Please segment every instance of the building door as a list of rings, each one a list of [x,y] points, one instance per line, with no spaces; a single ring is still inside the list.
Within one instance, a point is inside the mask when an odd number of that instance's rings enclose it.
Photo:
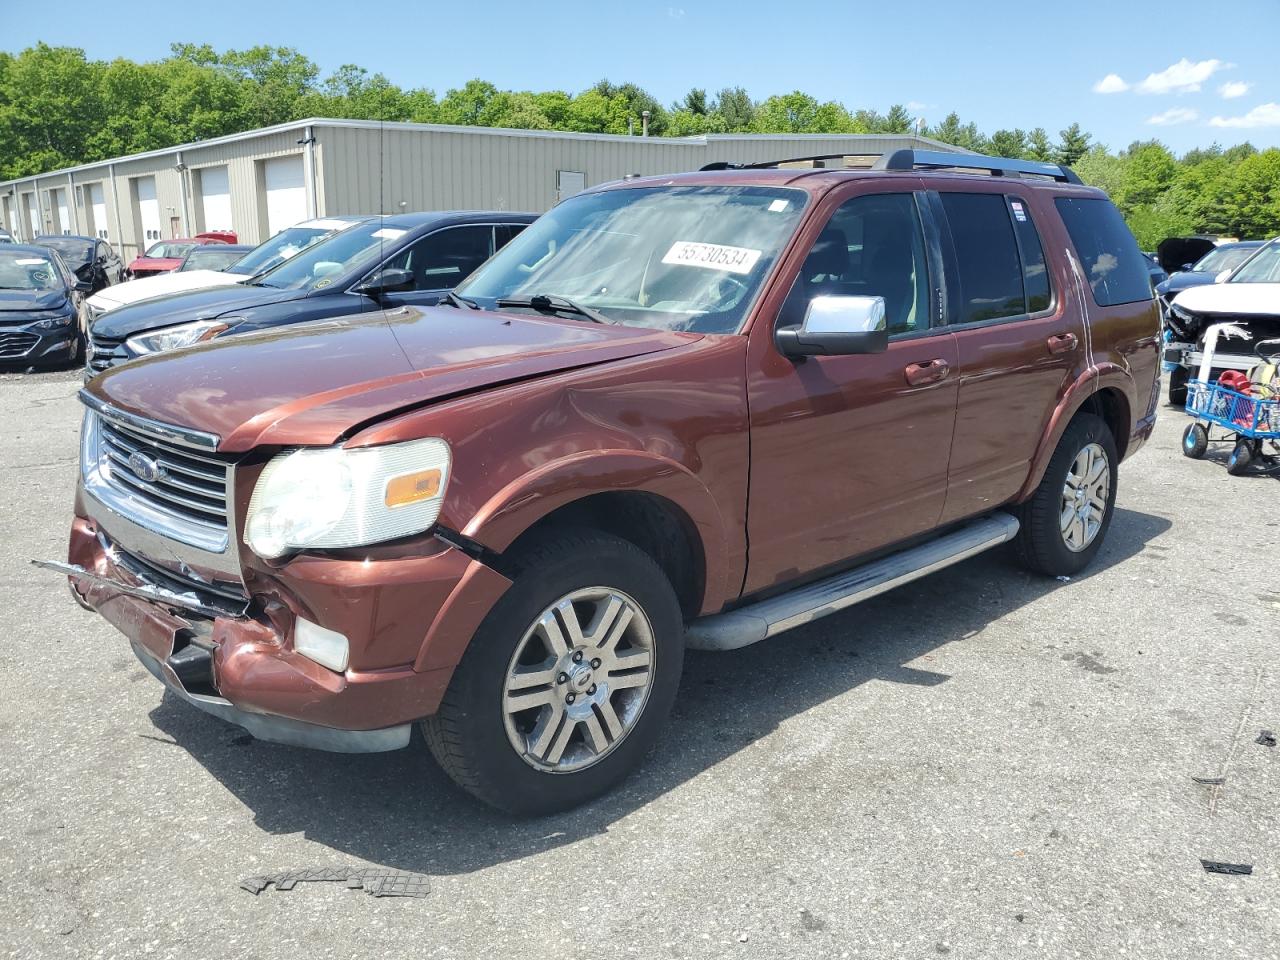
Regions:
[[[162,239],[160,213],[154,176],[138,178],[134,181],[137,201],[139,223],[142,234],[142,241],[139,252],[145,252],[146,248],[156,241]]]
[[[566,171],[562,170],[557,172],[557,203],[586,189],[586,173],[577,171]]]
[[[109,227],[103,186],[100,182],[88,186],[93,228],[97,237],[104,239],[109,239]]]
[[[72,233],[72,224],[70,215],[67,190],[63,188],[58,188],[51,191],[51,199],[55,214],[54,232],[64,234]]]
[[[202,168],[199,172],[199,184],[203,217],[203,231],[229,231],[233,230],[231,211],[228,170],[226,166]]]
[[[306,218],[307,208],[303,162],[301,155],[266,160],[263,166],[268,233],[273,236],[280,231],[296,224]]]
[[[35,194],[25,194],[23,200],[26,207],[28,215],[28,223],[31,232],[28,238],[30,240],[42,233],[40,214]]]

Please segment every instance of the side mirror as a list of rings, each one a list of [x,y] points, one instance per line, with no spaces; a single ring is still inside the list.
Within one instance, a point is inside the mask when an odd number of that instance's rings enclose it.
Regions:
[[[386,268],[373,275],[355,288],[357,292],[365,294],[376,299],[386,294],[414,289],[415,276],[410,270],[395,268]]]
[[[1183,263],[1179,269],[1183,271],[1192,271],[1195,264],[1189,263]]]
[[[775,333],[776,343],[783,354],[790,357],[821,355],[846,355],[881,353],[887,349],[888,341],[884,299],[877,296],[817,296],[810,301],[802,324],[798,327],[779,328]]]
[[[78,279],[73,283],[73,289],[78,292],[85,293],[91,292],[93,288],[93,284],[91,282]]]

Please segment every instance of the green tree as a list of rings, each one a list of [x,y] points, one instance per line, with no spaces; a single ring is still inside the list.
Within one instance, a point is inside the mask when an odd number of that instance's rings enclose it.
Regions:
[[[1090,147],[1090,135],[1083,131],[1078,123],[1074,123],[1060,132],[1060,140],[1056,150],[1056,158],[1059,163],[1068,166],[1072,166],[1087,153]]]
[[[478,79],[473,79],[464,84],[462,88],[447,90],[445,96],[439,101],[437,113],[440,123],[459,125],[482,125],[482,119],[492,100],[498,96],[499,90],[491,83]]]
[[[1166,147],[1157,141],[1132,144],[1123,154],[1123,172],[1118,192],[1113,198],[1123,211],[1127,212],[1141,206],[1151,206],[1171,187],[1179,172],[1177,161]]]
[[[712,107],[712,112],[719,115],[727,131],[735,132],[749,130],[752,124],[756,107],[754,102],[742,87],[720,89]]]
[[[993,155],[1003,157],[1019,159],[1026,157],[1028,152],[1027,134],[1022,129],[1001,129],[992,134],[990,141],[990,148]]]
[[[1036,127],[1029,134],[1027,140],[1027,158],[1043,162],[1053,162],[1056,154],[1046,132],[1043,127]]]
[[[1120,196],[1125,174],[1125,161],[1121,158],[1111,154],[1101,145],[1096,145],[1073,164],[1074,170],[1084,183],[1101,189],[1114,199]]]

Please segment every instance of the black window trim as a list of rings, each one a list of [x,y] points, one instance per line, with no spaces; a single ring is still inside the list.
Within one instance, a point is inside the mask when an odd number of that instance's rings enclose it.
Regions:
[[[501,226],[509,226],[512,221],[493,221],[464,222],[441,225],[420,234],[405,241],[391,253],[373,267],[364,275],[352,282],[343,292],[358,297],[364,297],[355,289],[371,278],[390,262],[410,247],[427,238],[454,229],[472,227],[489,227],[489,255],[490,259],[497,252],[496,239],[496,229]],[[417,292],[432,292],[430,291],[413,291]]]
[[[990,192],[959,189],[943,191],[930,189],[931,208],[938,220],[938,229],[951,271],[952,282],[947,284],[947,298],[949,307],[945,321],[947,328],[953,331],[967,330],[1047,318],[1056,314],[1059,306],[1057,285],[1053,281],[1048,251],[1029,204],[1023,195],[1015,193],[996,193],[990,194],[1002,197],[1013,234],[1023,279],[1024,312],[1016,315],[965,322],[951,322],[952,317],[959,316],[963,302],[958,266],[950,224],[941,200],[942,193],[986,194]],[[1023,204],[1030,224],[1040,242],[1045,257],[1046,275],[1050,289],[1050,302],[1045,309],[1032,313],[1027,310],[1028,300],[1026,289],[1026,262],[1022,241],[1013,218],[1011,200],[1017,200]]]

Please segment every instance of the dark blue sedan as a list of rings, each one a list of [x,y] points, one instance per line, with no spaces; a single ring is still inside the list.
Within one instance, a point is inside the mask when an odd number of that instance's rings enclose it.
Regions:
[[[433,305],[536,218],[535,214],[482,211],[403,214],[372,219],[337,233],[313,245],[270,270],[242,283],[179,293],[120,307],[96,319],[90,331],[91,346],[87,374],[91,375],[134,358],[187,346],[221,336],[405,305]]]
[[[0,366],[23,368],[78,360],[84,347],[79,319],[81,298],[91,285],[75,276],[57,253],[47,247],[6,244],[0,247]]]

